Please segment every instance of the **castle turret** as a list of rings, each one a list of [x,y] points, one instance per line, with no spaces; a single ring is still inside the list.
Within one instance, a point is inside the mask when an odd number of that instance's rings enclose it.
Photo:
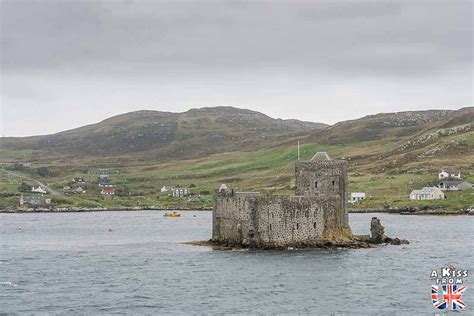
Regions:
[[[296,195],[302,196],[321,195],[338,195],[344,203],[343,207],[345,210],[345,203],[347,199],[346,193],[347,191],[347,162],[343,160],[332,160],[326,152],[317,152],[312,158],[311,160],[301,161],[297,161],[295,167],[296,189]]]

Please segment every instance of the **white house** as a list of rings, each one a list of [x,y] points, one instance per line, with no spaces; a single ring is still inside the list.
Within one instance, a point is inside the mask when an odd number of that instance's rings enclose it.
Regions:
[[[348,202],[352,203],[359,202],[357,201],[364,200],[366,198],[366,194],[363,192],[352,192],[351,195],[350,201]]]
[[[33,187],[31,191],[37,193],[46,194],[47,192],[48,191],[41,186],[36,187],[38,188]]]
[[[19,205],[28,205],[39,206],[49,204],[51,204],[51,199],[46,199],[41,195],[31,195],[29,196],[25,195],[21,195],[19,203],[21,204]]]
[[[437,187],[425,187],[420,190],[413,190],[410,194],[409,198],[412,200],[431,200],[444,199],[445,197],[443,192]]]
[[[172,196],[175,197],[182,197],[190,194],[191,193],[189,189],[187,188],[174,188],[173,193],[172,191]]]
[[[451,178],[455,178],[459,179],[461,178],[461,174],[460,171],[454,170],[451,171],[445,170],[444,169],[439,173],[438,178],[440,179]]]
[[[170,192],[174,190],[176,188],[173,186],[166,186],[166,185],[162,187],[161,190],[162,194],[164,192]]]

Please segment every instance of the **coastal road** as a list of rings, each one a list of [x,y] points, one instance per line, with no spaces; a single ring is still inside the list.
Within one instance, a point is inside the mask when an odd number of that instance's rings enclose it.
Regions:
[[[24,179],[29,181],[34,182],[43,187],[52,195],[56,195],[54,196],[61,195],[61,193],[59,192],[54,190],[38,180],[28,177],[24,175],[18,174],[14,172],[3,169],[0,169],[0,170],[9,175],[19,178]]]

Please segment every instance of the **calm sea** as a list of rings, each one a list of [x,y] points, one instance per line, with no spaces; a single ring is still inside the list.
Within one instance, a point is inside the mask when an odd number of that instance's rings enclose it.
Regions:
[[[430,270],[452,265],[474,272],[474,216],[440,217],[405,216],[377,214],[389,235],[409,239],[411,245],[379,247],[375,249],[291,251],[216,251],[208,248],[181,244],[186,241],[207,240],[211,235],[211,212],[184,212],[180,219],[163,218],[163,212],[153,211],[133,212],[117,212],[41,214],[0,214],[0,313],[27,314],[246,314],[331,314],[340,315],[421,314],[432,315],[436,312],[430,300]],[[354,233],[368,234],[371,214],[352,214],[349,219]],[[468,288],[462,299],[469,306],[461,314],[474,315],[474,275],[464,280]]]

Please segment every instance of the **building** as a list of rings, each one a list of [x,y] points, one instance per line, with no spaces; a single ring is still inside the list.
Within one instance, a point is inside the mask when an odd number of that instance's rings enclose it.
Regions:
[[[74,189],[73,188],[73,192],[76,194],[85,194],[86,192],[82,187],[78,187]]]
[[[104,188],[102,188],[101,193],[103,195],[114,195],[114,188],[106,187]]]
[[[350,203],[355,203],[366,198],[366,194],[363,192],[352,192],[351,194]]]
[[[174,188],[172,192],[172,196],[175,197],[181,197],[189,195],[192,192],[187,188]]]
[[[41,206],[51,204],[51,199],[46,199],[44,196],[40,195],[21,195],[19,203],[21,204],[19,205]]]
[[[103,175],[98,176],[97,181],[100,187],[104,187],[108,185],[109,185],[110,180],[108,175],[103,174]]]
[[[88,174],[108,174],[110,173],[110,169],[106,168],[89,168],[88,170]]]
[[[36,193],[47,194],[47,190],[41,186],[39,186],[37,187],[36,188],[34,187],[33,186],[31,191]]]
[[[466,181],[462,180],[442,180],[438,182],[437,187],[442,190],[445,191],[458,191],[467,190],[472,188],[472,184]]]
[[[295,166],[296,188],[296,196],[274,195],[265,195],[258,192],[237,192],[230,190],[225,186],[221,186],[216,192],[213,213],[213,242],[264,248],[298,246],[316,246],[327,241],[351,240],[352,235],[348,222],[348,216],[346,208],[347,194],[347,162],[340,160],[332,160],[327,153],[318,153],[309,161],[297,161]]]
[[[167,192],[172,192],[175,188],[175,186],[166,186],[166,185],[162,187],[161,190],[162,193]]]
[[[461,179],[461,172],[456,170],[448,171],[443,170],[439,173],[438,177],[439,179],[454,178]]]
[[[77,184],[84,184],[85,182],[84,178],[82,177],[75,177],[72,179],[72,183]]]
[[[409,196],[411,200],[431,200],[444,199],[445,197],[443,192],[437,187],[425,187],[420,190],[413,190],[410,194],[410,196]]]

